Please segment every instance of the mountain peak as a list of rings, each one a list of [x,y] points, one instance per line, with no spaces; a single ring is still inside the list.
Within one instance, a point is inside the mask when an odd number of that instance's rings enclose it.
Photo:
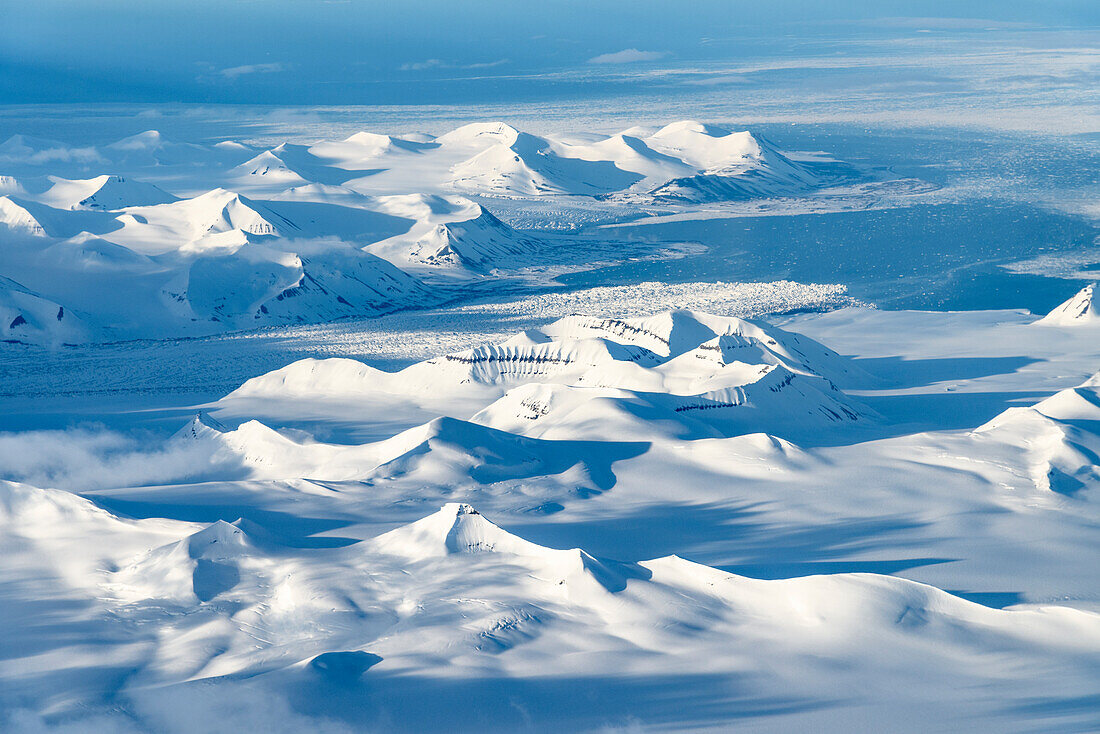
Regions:
[[[529,542],[511,534],[491,522],[470,505],[463,503],[448,503],[431,515],[377,537],[368,542],[374,550],[388,554],[418,560],[449,555],[491,552],[530,556],[542,556],[559,552]]]
[[[230,429],[204,412],[199,411],[188,424],[176,432],[175,436],[178,437],[198,439],[198,438],[214,434],[222,434],[228,432]]]
[[[1092,283],[1083,288],[1071,298],[1061,304],[1036,323],[1047,325],[1072,326],[1079,325],[1090,325],[1100,323],[1100,305],[1095,300],[1096,283]]]
[[[246,533],[234,524],[219,519],[185,539],[182,543],[186,544],[189,556],[194,559],[226,558],[238,555],[250,545]]]
[[[666,125],[651,136],[653,138],[662,138],[686,133],[706,135],[710,137],[718,137],[728,135],[729,131],[719,127],[705,124],[694,120],[680,120]]]
[[[163,142],[163,138],[160,132],[156,130],[149,130],[124,138],[109,145],[108,147],[118,150],[137,150],[154,148],[158,146]]]
[[[508,146],[514,144],[520,135],[520,131],[508,124],[501,121],[480,123],[473,123],[462,126],[439,137],[436,142],[443,145],[484,144],[501,144]]]

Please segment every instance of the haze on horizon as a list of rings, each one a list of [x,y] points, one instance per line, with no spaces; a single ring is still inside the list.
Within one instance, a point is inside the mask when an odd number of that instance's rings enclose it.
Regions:
[[[689,14],[667,1],[583,3],[551,0],[534,9],[517,10],[515,3],[493,0],[474,4],[421,0],[383,5],[345,0],[251,0],[135,3],[116,0],[92,3],[40,0],[29,3],[6,2],[0,34],[0,104],[93,103],[212,103],[302,105],[481,103],[589,98],[594,96],[687,93],[701,86],[752,84],[762,73],[776,75],[775,61],[831,56],[885,58],[907,53],[954,53],[960,42],[980,51],[986,39],[1029,48],[1087,48],[1100,22],[1100,5],[1082,0],[1037,3],[969,2],[965,6],[940,0],[833,3],[785,0],[764,5],[714,0],[693,3]]]

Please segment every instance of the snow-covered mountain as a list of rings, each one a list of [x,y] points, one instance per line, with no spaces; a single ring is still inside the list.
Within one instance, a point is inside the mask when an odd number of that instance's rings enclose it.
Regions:
[[[160,444],[89,457],[66,482],[83,495],[0,481],[0,542],[8,594],[36,605],[6,604],[9,622],[23,632],[1,642],[0,705],[60,718],[188,705],[202,716],[254,694],[268,706],[291,700],[295,715],[333,717],[354,729],[383,719],[391,730],[497,731],[596,728],[633,717],[658,727],[671,716],[688,730],[719,730],[752,704],[765,707],[747,722],[768,727],[950,729],[963,715],[983,728],[1017,720],[1045,728],[1095,719],[1074,706],[1094,689],[1100,629],[1092,598],[1100,397],[1097,377],[972,429],[898,434],[847,392],[881,405],[908,399],[915,415],[944,394],[961,406],[978,404],[961,390],[907,393],[867,375],[854,360],[789,327],[685,310],[639,318],[572,316],[509,338],[385,372],[350,359],[306,360],[253,379]],[[1001,344],[986,336],[1015,324],[1003,350],[1037,338],[1083,362],[1096,354],[1086,334],[1036,329],[1027,313],[946,313],[928,329],[956,349]],[[864,345],[912,335],[932,314],[851,309],[794,321],[841,340],[849,324]],[[321,437],[325,424],[370,426],[368,440]],[[1040,711],[1020,714],[1018,702],[1033,696],[1048,703]],[[562,714],[559,702],[579,685],[585,692]],[[698,704],[700,713],[684,725],[681,705]],[[727,706],[702,706],[730,695],[731,686],[742,692]],[[73,625],[95,646],[73,645]],[[518,706],[492,705],[506,689]],[[777,689],[785,693],[778,711],[766,703]],[[29,675],[40,660],[65,662]],[[0,435],[0,457],[18,455]],[[89,262],[104,244],[87,240]],[[101,462],[92,486],[86,462]],[[425,692],[448,706],[423,706]],[[967,330],[981,320],[992,332]]]
[[[413,271],[450,270],[480,273],[499,268],[513,266],[518,262],[529,262],[538,245],[535,238],[517,231],[502,222],[482,206],[466,198],[417,195],[382,197],[378,202],[382,211],[412,219],[417,223],[407,232],[369,245],[364,250],[385,259],[399,267]]]
[[[408,482],[423,482],[438,488],[457,488],[468,482],[494,483],[540,477],[558,477],[562,483],[583,486],[594,492],[608,490],[616,483],[612,463],[642,452],[646,445],[599,441],[540,440],[453,418],[438,418],[378,442],[359,445],[326,444],[314,441],[296,441],[253,419],[231,430],[202,414],[178,432],[175,440],[202,447],[226,465],[242,467],[248,477],[256,479],[294,479],[300,477],[325,481],[383,481],[398,478]]]
[[[175,143],[153,129],[103,146],[76,148],[58,142],[14,136],[0,145],[0,166],[14,173],[59,173],[71,177],[95,165],[110,166],[128,175],[186,170],[189,178],[204,170],[211,174],[207,182],[265,197],[287,188],[309,184],[344,185],[361,192],[376,195],[463,192],[481,197],[532,198],[623,194],[665,201],[713,200],[805,192],[852,174],[838,166],[793,159],[748,131],[734,131],[685,119],[657,129],[632,128],[610,135],[534,135],[502,122],[472,123],[436,137],[423,134],[389,135],[362,131],[342,140],[327,140],[308,145],[287,142],[262,151],[231,141],[210,145]]]
[[[321,159],[328,157],[337,168],[375,169],[372,174],[346,182],[349,186],[368,193],[397,193],[414,179],[421,190],[456,191],[478,195],[514,198],[629,195],[629,201],[687,201],[735,199],[806,192],[838,178],[838,169],[794,161],[748,132],[736,132],[692,121],[680,121],[654,131],[632,129],[605,137],[535,136],[502,122],[469,124],[433,139],[424,135],[417,140],[368,135],[355,145],[356,135],[343,143],[314,145],[309,152]]]
[[[63,306],[25,288],[18,283],[0,275],[0,339],[56,345],[63,343],[77,343],[86,338],[86,330],[72,312],[67,312]]]
[[[474,123],[440,135],[362,132],[328,141],[273,112],[262,129],[306,130],[300,138],[275,145],[177,143],[154,131],[84,147],[17,135],[0,144],[0,623],[0,731],[231,732],[893,731],[1100,731],[1095,695],[1100,683],[1100,344],[1092,285],[1040,320],[1025,310],[930,312],[866,308],[831,284],[689,282],[680,278],[708,258],[656,270],[651,259],[692,256],[714,240],[691,241],[700,217],[834,211],[940,199],[867,177],[819,152],[786,151],[753,133],[690,121],[603,133],[535,134],[502,122]],[[753,277],[753,258],[801,256],[770,240],[752,253],[710,252],[735,277]],[[670,283],[629,282],[660,271]],[[726,220],[734,246],[744,220]]]
[[[644,680],[669,681],[692,669],[706,698],[727,689],[731,681],[750,691],[784,690],[785,700],[818,707],[843,696],[847,722],[877,719],[861,710],[888,694],[892,705],[920,705],[926,721],[1008,703],[1026,694],[1061,698],[1087,695],[1080,682],[1100,648],[1096,614],[1055,606],[1016,610],[992,610],[911,580],[872,574],[841,574],[772,581],[749,579],[672,556],[637,562],[614,562],[577,548],[557,550],[528,540],[495,524],[471,505],[456,503],[362,542],[335,548],[294,548],[248,520],[207,524],[120,520],[72,495],[3,482],[0,491],[5,557],[51,580],[52,590],[39,604],[56,605],[91,596],[82,629],[97,636],[95,648],[62,647],[66,621],[56,615],[13,610],[23,632],[0,643],[6,657],[31,646],[46,658],[65,656],[67,685],[60,691],[47,677],[0,669],[5,707],[18,700],[68,715],[109,701],[140,700],[151,687],[167,704],[195,683],[246,679],[270,696],[305,688],[327,715],[373,718],[385,713],[402,732],[448,724],[455,731],[508,729],[523,717],[538,728],[553,722],[582,727],[631,710],[648,718],[653,714],[636,689]],[[498,706],[478,707],[478,717],[423,705],[423,694],[479,702],[500,679],[529,680],[522,694],[528,713]],[[561,697],[560,681],[581,677],[592,696],[579,696],[564,714],[548,703]],[[71,531],[63,537],[49,531],[64,516]],[[430,677],[443,666],[451,673],[446,686]],[[127,674],[103,675],[106,660]],[[1035,671],[1056,670],[1062,675],[1034,677]],[[726,708],[711,713],[721,721]]]
[[[429,304],[454,296],[454,289],[502,278],[548,280],[554,273],[627,258],[673,256],[659,245],[624,244],[523,231],[512,226],[516,207],[535,206],[549,222],[583,201],[617,219],[640,214],[639,205],[676,207],[685,202],[805,193],[836,179],[836,174],[792,159],[748,133],[684,120],[655,130],[631,129],[615,135],[534,135],[501,122],[473,123],[441,135],[356,133],[343,140],[281,144],[262,151],[230,140],[211,145],[174,142],[153,129],[104,145],[77,148],[54,141],[15,136],[0,144],[0,239],[16,245],[0,249],[0,274],[59,304],[69,304],[86,326],[83,338],[93,340],[197,334],[283,322],[313,322]],[[89,251],[91,241],[101,256],[93,270],[62,262],[62,251]],[[141,307],[127,311],[118,305],[122,298]],[[126,262],[117,272],[109,263]]]
[[[1001,441],[1013,447],[1027,457],[1029,472],[1036,486],[1042,490],[1073,496],[1090,486],[1100,486],[1100,372],[1080,385],[1060,391],[1030,407],[1011,408],[976,430],[977,435]]]
[[[637,182],[640,177],[622,169],[611,160],[593,160],[569,156],[564,148],[552,146],[548,140],[502,125],[498,140],[470,158],[453,166],[448,184],[456,190],[489,194],[530,196],[552,194],[595,195],[623,189]],[[460,129],[449,134],[446,144],[472,146],[474,140],[486,137],[477,125],[474,130]]]
[[[304,360],[245,383],[226,400],[378,400],[427,406],[492,427],[524,435],[550,438],[593,437],[616,425],[615,436],[643,440],[663,431],[684,437],[758,432],[800,433],[828,425],[856,425],[874,418],[874,413],[846,395],[831,380],[855,379],[862,371],[832,351],[811,340],[759,322],[681,311],[640,319],[602,319],[577,316],[564,318],[542,329],[527,331],[503,343],[486,345],[419,363],[390,374],[347,360]]]
[[[1057,326],[1092,326],[1100,323],[1100,305],[1094,297],[1098,285],[1094,283],[1086,286],[1072,297],[1058,306],[1037,322],[1039,324]]]
[[[172,202],[178,199],[154,185],[118,175],[102,175],[87,179],[69,179],[52,176],[18,179],[8,176],[0,178],[0,193],[10,194],[63,210],[89,209],[94,210],[117,210],[129,206],[145,206]]]

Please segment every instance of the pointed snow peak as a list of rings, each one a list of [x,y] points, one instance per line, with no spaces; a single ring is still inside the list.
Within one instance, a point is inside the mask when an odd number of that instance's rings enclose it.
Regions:
[[[231,430],[204,412],[198,412],[189,423],[178,431],[175,435],[176,437],[197,439],[204,436],[208,436],[214,434],[223,434]]]
[[[1074,326],[1100,323],[1100,306],[1095,299],[1096,283],[1092,283],[1082,289],[1072,297],[1054,309],[1037,323],[1049,325]]]
[[[238,555],[251,546],[247,534],[240,528],[223,520],[218,520],[182,541],[186,544],[189,556],[194,559],[225,558]]]
[[[242,164],[240,167],[274,163],[285,166],[285,162],[277,155],[280,151],[272,150],[267,150],[260,153]]]
[[[199,411],[192,421],[196,423],[220,432],[226,432],[229,430],[226,426],[210,416],[209,414]]]
[[[281,185],[294,184],[306,184],[307,180],[290,168],[280,155],[283,151],[277,148],[262,152],[234,168],[232,172],[241,177],[252,177],[265,176],[272,180],[277,179]]]
[[[21,134],[13,134],[1,143],[0,144],[0,150],[4,150],[27,147],[27,138]]]
[[[468,503],[447,503],[438,511],[422,519],[379,536],[368,543],[376,550],[388,554],[418,560],[449,555],[491,552],[540,557],[559,552],[547,549],[510,534],[487,519]]]
[[[456,519],[465,515],[481,515],[472,505],[464,503],[446,503],[440,510],[448,514],[454,513]]]

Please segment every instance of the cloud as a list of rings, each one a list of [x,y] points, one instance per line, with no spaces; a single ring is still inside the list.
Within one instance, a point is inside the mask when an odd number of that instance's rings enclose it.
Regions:
[[[252,64],[222,69],[218,73],[227,79],[234,80],[243,75],[272,73],[285,71],[289,68],[281,63],[262,63],[260,64]]]
[[[127,716],[117,713],[81,716],[73,720],[50,723],[31,710],[15,710],[8,713],[0,722],[4,731],[22,732],[24,734],[143,734],[141,729]]]
[[[37,486],[76,490],[172,483],[216,476],[242,476],[243,472],[237,459],[216,454],[212,446],[192,442],[164,440],[149,436],[128,436],[96,426],[86,426],[65,430],[47,430],[0,434],[0,479],[23,482]]]
[[[271,734],[297,734],[304,731],[313,734],[354,734],[350,726],[327,718],[295,711],[281,691],[259,684],[220,682],[204,684],[179,686],[168,689],[139,692],[133,696],[134,708],[151,730],[171,734],[189,734],[193,732],[219,732],[262,731]],[[364,728],[357,726],[354,731],[363,734]]]
[[[993,20],[989,19],[974,18],[934,17],[890,17],[861,20],[856,22],[865,25],[872,25],[888,27],[945,30],[1017,30],[1037,28],[1041,26],[1030,23]]]
[[[599,55],[588,60],[587,63],[592,64],[615,64],[632,63],[657,60],[668,55],[666,52],[644,51],[633,48],[629,48],[621,51]]]
[[[510,59],[504,58],[489,62],[483,62],[469,64],[459,67],[465,69],[475,69],[490,68],[499,66],[510,63]]]
[[[325,121],[320,113],[311,109],[289,108],[277,108],[262,115],[261,119],[266,123],[280,125],[320,125]]]
[[[361,726],[352,727],[325,717],[297,712],[279,691],[253,684],[224,681],[207,681],[170,687],[166,689],[137,691],[120,699],[122,709],[85,714],[58,721],[51,721],[30,710],[0,711],[0,730],[33,734],[190,734],[197,731],[218,734],[246,731],[262,731],[268,734],[352,734],[365,732]]]
[[[422,61],[402,64],[399,69],[403,71],[415,71],[441,67],[446,66],[442,60],[433,58]]]
[[[85,163],[102,163],[106,161],[94,147],[76,148],[62,146],[35,150],[27,146],[12,146],[6,154],[0,154],[0,163],[41,165],[42,164],[58,162]]]
[[[400,71],[418,71],[436,68],[441,69],[461,69],[468,70],[490,68],[499,66],[510,63],[510,59],[504,58],[488,62],[478,62],[467,64],[459,64],[446,62],[440,59],[434,58],[421,61],[405,63],[398,67]]]

